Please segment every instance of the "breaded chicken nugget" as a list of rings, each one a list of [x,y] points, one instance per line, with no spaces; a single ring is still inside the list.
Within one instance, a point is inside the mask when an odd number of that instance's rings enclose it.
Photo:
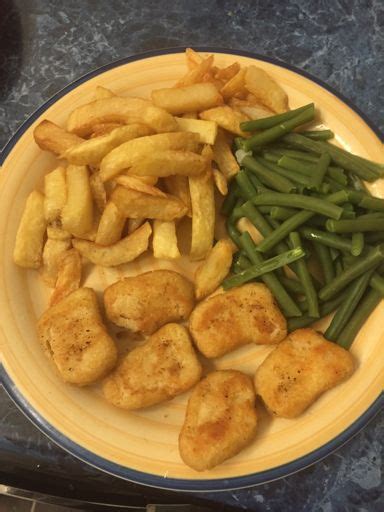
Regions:
[[[113,373],[106,378],[103,384],[103,392],[106,399],[116,406],[127,409],[138,409],[153,405],[174,397],[186,391],[199,381],[202,369],[193,347],[187,329],[179,324],[170,323],[164,326],[151,336],[145,344],[134,349],[126,355]]]
[[[104,302],[108,318],[117,325],[126,328],[132,332],[140,332],[146,334],[151,334],[167,323],[187,319],[194,305],[194,287],[192,283],[177,272],[169,270],[156,270],[133,277],[127,277],[112,284],[104,291]]]
[[[287,333],[286,321],[275,302],[271,293],[264,284],[256,283],[250,283],[206,299],[196,306],[190,317],[190,332],[200,352],[208,358],[218,357],[248,343],[265,344],[274,344],[284,339]]]
[[[268,409],[277,416],[293,418],[299,415],[322,394],[350,376],[354,370],[354,362],[350,353],[343,348],[326,340],[321,334],[310,328],[295,330],[267,357],[259,367],[255,376],[255,386],[257,394],[260,395]]]
[[[114,366],[117,360],[117,353],[115,342],[108,334],[100,316],[96,295],[93,289],[87,288],[79,288],[45,311],[38,321],[37,328],[39,339],[46,353],[54,362],[61,376],[66,382],[80,386],[90,384],[105,376]]]
[[[251,378],[241,372],[233,370],[222,370],[211,373],[198,384],[193,391],[188,403],[185,420],[179,436],[179,449],[181,457],[187,465],[198,471],[210,469],[238,453],[254,439],[257,425],[257,416],[255,406],[255,394]]]

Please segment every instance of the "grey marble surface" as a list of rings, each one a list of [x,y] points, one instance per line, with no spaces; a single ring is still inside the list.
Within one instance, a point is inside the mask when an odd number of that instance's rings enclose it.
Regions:
[[[80,0],[0,0],[0,148],[35,109],[61,88],[77,77],[110,61],[142,51],[177,46],[213,45],[254,52],[283,60],[315,75],[341,92],[367,115],[380,129],[384,131],[384,107],[383,98],[384,76],[384,4],[382,0],[235,1],[221,0],[190,0],[172,1],[118,0],[102,1]],[[346,445],[314,466],[282,480],[247,490],[209,495],[202,498],[232,506],[238,509],[264,511],[378,512],[384,510],[383,461],[384,415],[382,411],[365,429]],[[104,477],[99,472],[76,461],[49,441],[27,421],[0,388],[0,470],[6,471],[4,450],[22,458],[25,453],[31,456],[31,466],[39,460],[57,469],[58,475],[72,469],[80,480],[102,482]],[[115,479],[108,483],[116,494],[127,492],[127,485]],[[13,459],[8,471],[18,471],[17,461]],[[35,464],[30,469],[38,473],[39,469]]]

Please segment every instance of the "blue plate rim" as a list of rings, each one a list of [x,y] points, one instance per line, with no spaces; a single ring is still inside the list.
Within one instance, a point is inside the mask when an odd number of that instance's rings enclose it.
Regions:
[[[28,419],[48,437],[62,448],[84,462],[102,471],[135,483],[166,490],[197,492],[227,491],[259,485],[288,476],[301,470],[321,460],[339,448],[359,432],[384,406],[384,392],[382,392],[361,416],[346,429],[333,439],[315,450],[293,461],[262,472],[226,479],[194,480],[167,478],[127,468],[96,455],[71,440],[65,436],[42,417],[40,413],[32,407],[18,389],[6,371],[3,365],[0,365],[0,381],[8,394]],[[41,114],[60,98],[84,82],[109,70],[128,63],[147,58],[172,53],[181,53],[185,52],[185,47],[176,47],[158,50],[148,51],[116,60],[87,73],[65,86],[32,113],[21,125],[2,150],[0,156],[1,166],[21,136]],[[290,70],[314,82],[333,94],[359,115],[380,140],[384,141],[384,135],[374,123],[349,100],[332,87],[305,71],[301,70],[274,57],[268,57],[251,52],[211,46],[193,46],[197,51],[206,52],[225,53],[247,57],[274,64]]]

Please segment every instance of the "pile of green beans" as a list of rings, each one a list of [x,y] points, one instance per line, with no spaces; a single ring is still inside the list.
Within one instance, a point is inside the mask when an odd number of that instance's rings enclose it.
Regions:
[[[241,130],[251,133],[249,138],[236,138],[234,148],[241,170],[231,182],[221,212],[227,216],[227,227],[229,235],[238,248],[233,260],[232,273],[223,283],[225,289],[251,281],[262,281],[268,286],[286,317],[289,331],[310,325],[333,312],[334,316],[325,333],[326,338],[348,349],[369,315],[384,296],[384,199],[373,198],[364,184],[384,176],[384,165],[354,155],[328,142],[334,135],[331,130],[304,131],[302,127],[315,118],[315,106],[310,104],[291,111],[266,118],[241,123]],[[247,218],[264,238],[256,244],[247,231],[240,233],[236,223],[243,217]]]

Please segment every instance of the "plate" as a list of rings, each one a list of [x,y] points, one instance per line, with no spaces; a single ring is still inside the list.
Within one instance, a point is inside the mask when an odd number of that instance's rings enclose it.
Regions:
[[[0,259],[0,342],[5,388],[24,413],[55,442],[84,461],[102,470],[134,482],[169,489],[196,491],[225,490],[250,486],[285,476],[319,460],[348,440],[365,425],[384,404],[383,385],[384,303],[380,303],[359,334],[351,350],[359,364],[352,378],[321,397],[305,414],[295,420],[272,419],[258,403],[260,424],[256,441],[240,454],[211,471],[198,473],[183,464],[178,454],[177,441],[184,414],[188,393],[169,402],[142,411],[124,412],[103,401],[98,387],[79,389],[65,384],[60,380],[40,349],[35,331],[36,320],[47,305],[47,292],[37,273],[18,268],[11,262],[15,235],[27,195],[55,164],[55,157],[39,150],[33,140],[33,129],[44,117],[63,125],[71,109],[92,100],[95,85],[105,86],[122,95],[148,96],[152,89],[170,86],[185,72],[185,60],[181,49],[149,53],[121,60],[90,73],[63,89],[31,116],[4,149],[0,188],[0,237],[2,241]],[[335,131],[337,143],[349,150],[377,161],[383,161],[382,137],[367,119],[326,85],[287,65],[251,54],[206,48],[200,50],[213,52],[218,66],[224,66],[236,60],[242,65],[256,64],[264,69],[280,83],[289,95],[291,108],[314,101],[321,111],[322,123]],[[152,260],[148,256],[117,271],[96,270],[87,274],[85,285],[93,285],[99,291],[123,273],[132,274],[151,268],[175,268],[170,262]],[[260,346],[246,346],[215,361],[216,368],[237,368],[251,374],[272,348]],[[181,259],[175,269],[188,276],[192,272],[188,262]],[[375,185],[377,195],[384,195],[384,184],[380,182]]]

